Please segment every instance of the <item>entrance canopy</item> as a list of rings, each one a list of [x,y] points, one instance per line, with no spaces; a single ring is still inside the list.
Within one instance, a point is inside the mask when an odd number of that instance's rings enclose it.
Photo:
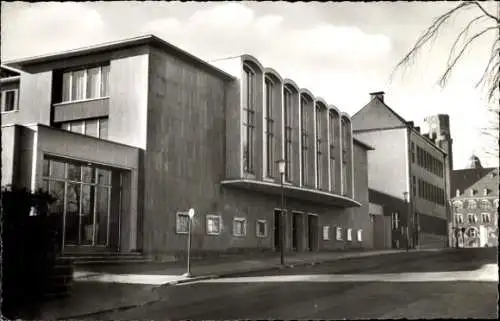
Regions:
[[[283,186],[286,198],[292,198],[304,201],[317,203],[325,205],[343,208],[354,207],[361,207],[362,204],[348,197],[328,192],[285,184],[286,185]],[[269,194],[280,195],[282,190],[280,184],[247,179],[237,179],[222,181],[220,185],[231,187],[241,188],[249,190],[261,192]]]

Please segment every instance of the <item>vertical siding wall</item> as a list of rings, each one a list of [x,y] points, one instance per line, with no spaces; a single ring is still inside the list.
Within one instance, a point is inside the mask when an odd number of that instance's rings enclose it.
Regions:
[[[145,192],[144,215],[144,252],[149,253],[161,253],[185,248],[186,240],[185,235],[176,235],[176,212],[185,211],[194,206],[196,213],[195,222],[204,222],[204,214],[218,211],[219,189],[219,182],[223,179],[225,171],[224,143],[226,138],[225,127],[225,85],[222,80],[174,56],[152,49],[149,64],[149,89],[147,148],[145,156]]]

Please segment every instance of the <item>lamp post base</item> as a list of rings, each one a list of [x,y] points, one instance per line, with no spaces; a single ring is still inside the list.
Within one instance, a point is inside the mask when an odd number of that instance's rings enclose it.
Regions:
[[[182,276],[186,278],[191,278],[192,276],[193,275],[189,272],[187,272],[182,275]]]

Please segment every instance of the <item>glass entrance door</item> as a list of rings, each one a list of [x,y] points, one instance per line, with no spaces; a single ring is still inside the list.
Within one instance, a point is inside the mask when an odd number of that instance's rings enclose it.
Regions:
[[[44,189],[58,199],[51,207],[51,214],[60,214],[62,222],[62,232],[63,246],[102,247],[110,248],[110,203],[112,187],[111,180],[112,170],[93,165],[58,159],[45,159],[43,173]]]

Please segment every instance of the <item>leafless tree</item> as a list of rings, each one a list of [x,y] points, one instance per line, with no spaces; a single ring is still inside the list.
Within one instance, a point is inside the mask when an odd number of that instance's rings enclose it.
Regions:
[[[453,8],[436,18],[433,22],[417,40],[411,49],[398,63],[395,67],[391,79],[395,72],[401,69],[405,69],[414,64],[415,59],[425,45],[434,42],[442,30],[446,28],[446,24],[456,16],[462,12],[474,9],[477,13],[474,18],[471,18],[461,31],[457,35],[453,44],[450,49],[448,59],[444,70],[439,79],[438,84],[442,87],[446,86],[457,64],[464,58],[464,54],[468,48],[474,44],[476,40],[485,35],[496,31],[497,34],[491,45],[490,53],[490,57],[486,64],[481,77],[476,83],[476,87],[482,86],[486,90],[487,106],[485,106],[492,113],[491,123],[488,127],[483,129],[483,133],[494,139],[495,147],[488,152],[498,156],[499,128],[499,110],[500,98],[499,93],[500,71],[500,5],[497,1],[497,13],[495,14],[485,9],[484,2],[472,1],[465,1],[459,3]],[[472,34],[471,29],[477,29]]]

